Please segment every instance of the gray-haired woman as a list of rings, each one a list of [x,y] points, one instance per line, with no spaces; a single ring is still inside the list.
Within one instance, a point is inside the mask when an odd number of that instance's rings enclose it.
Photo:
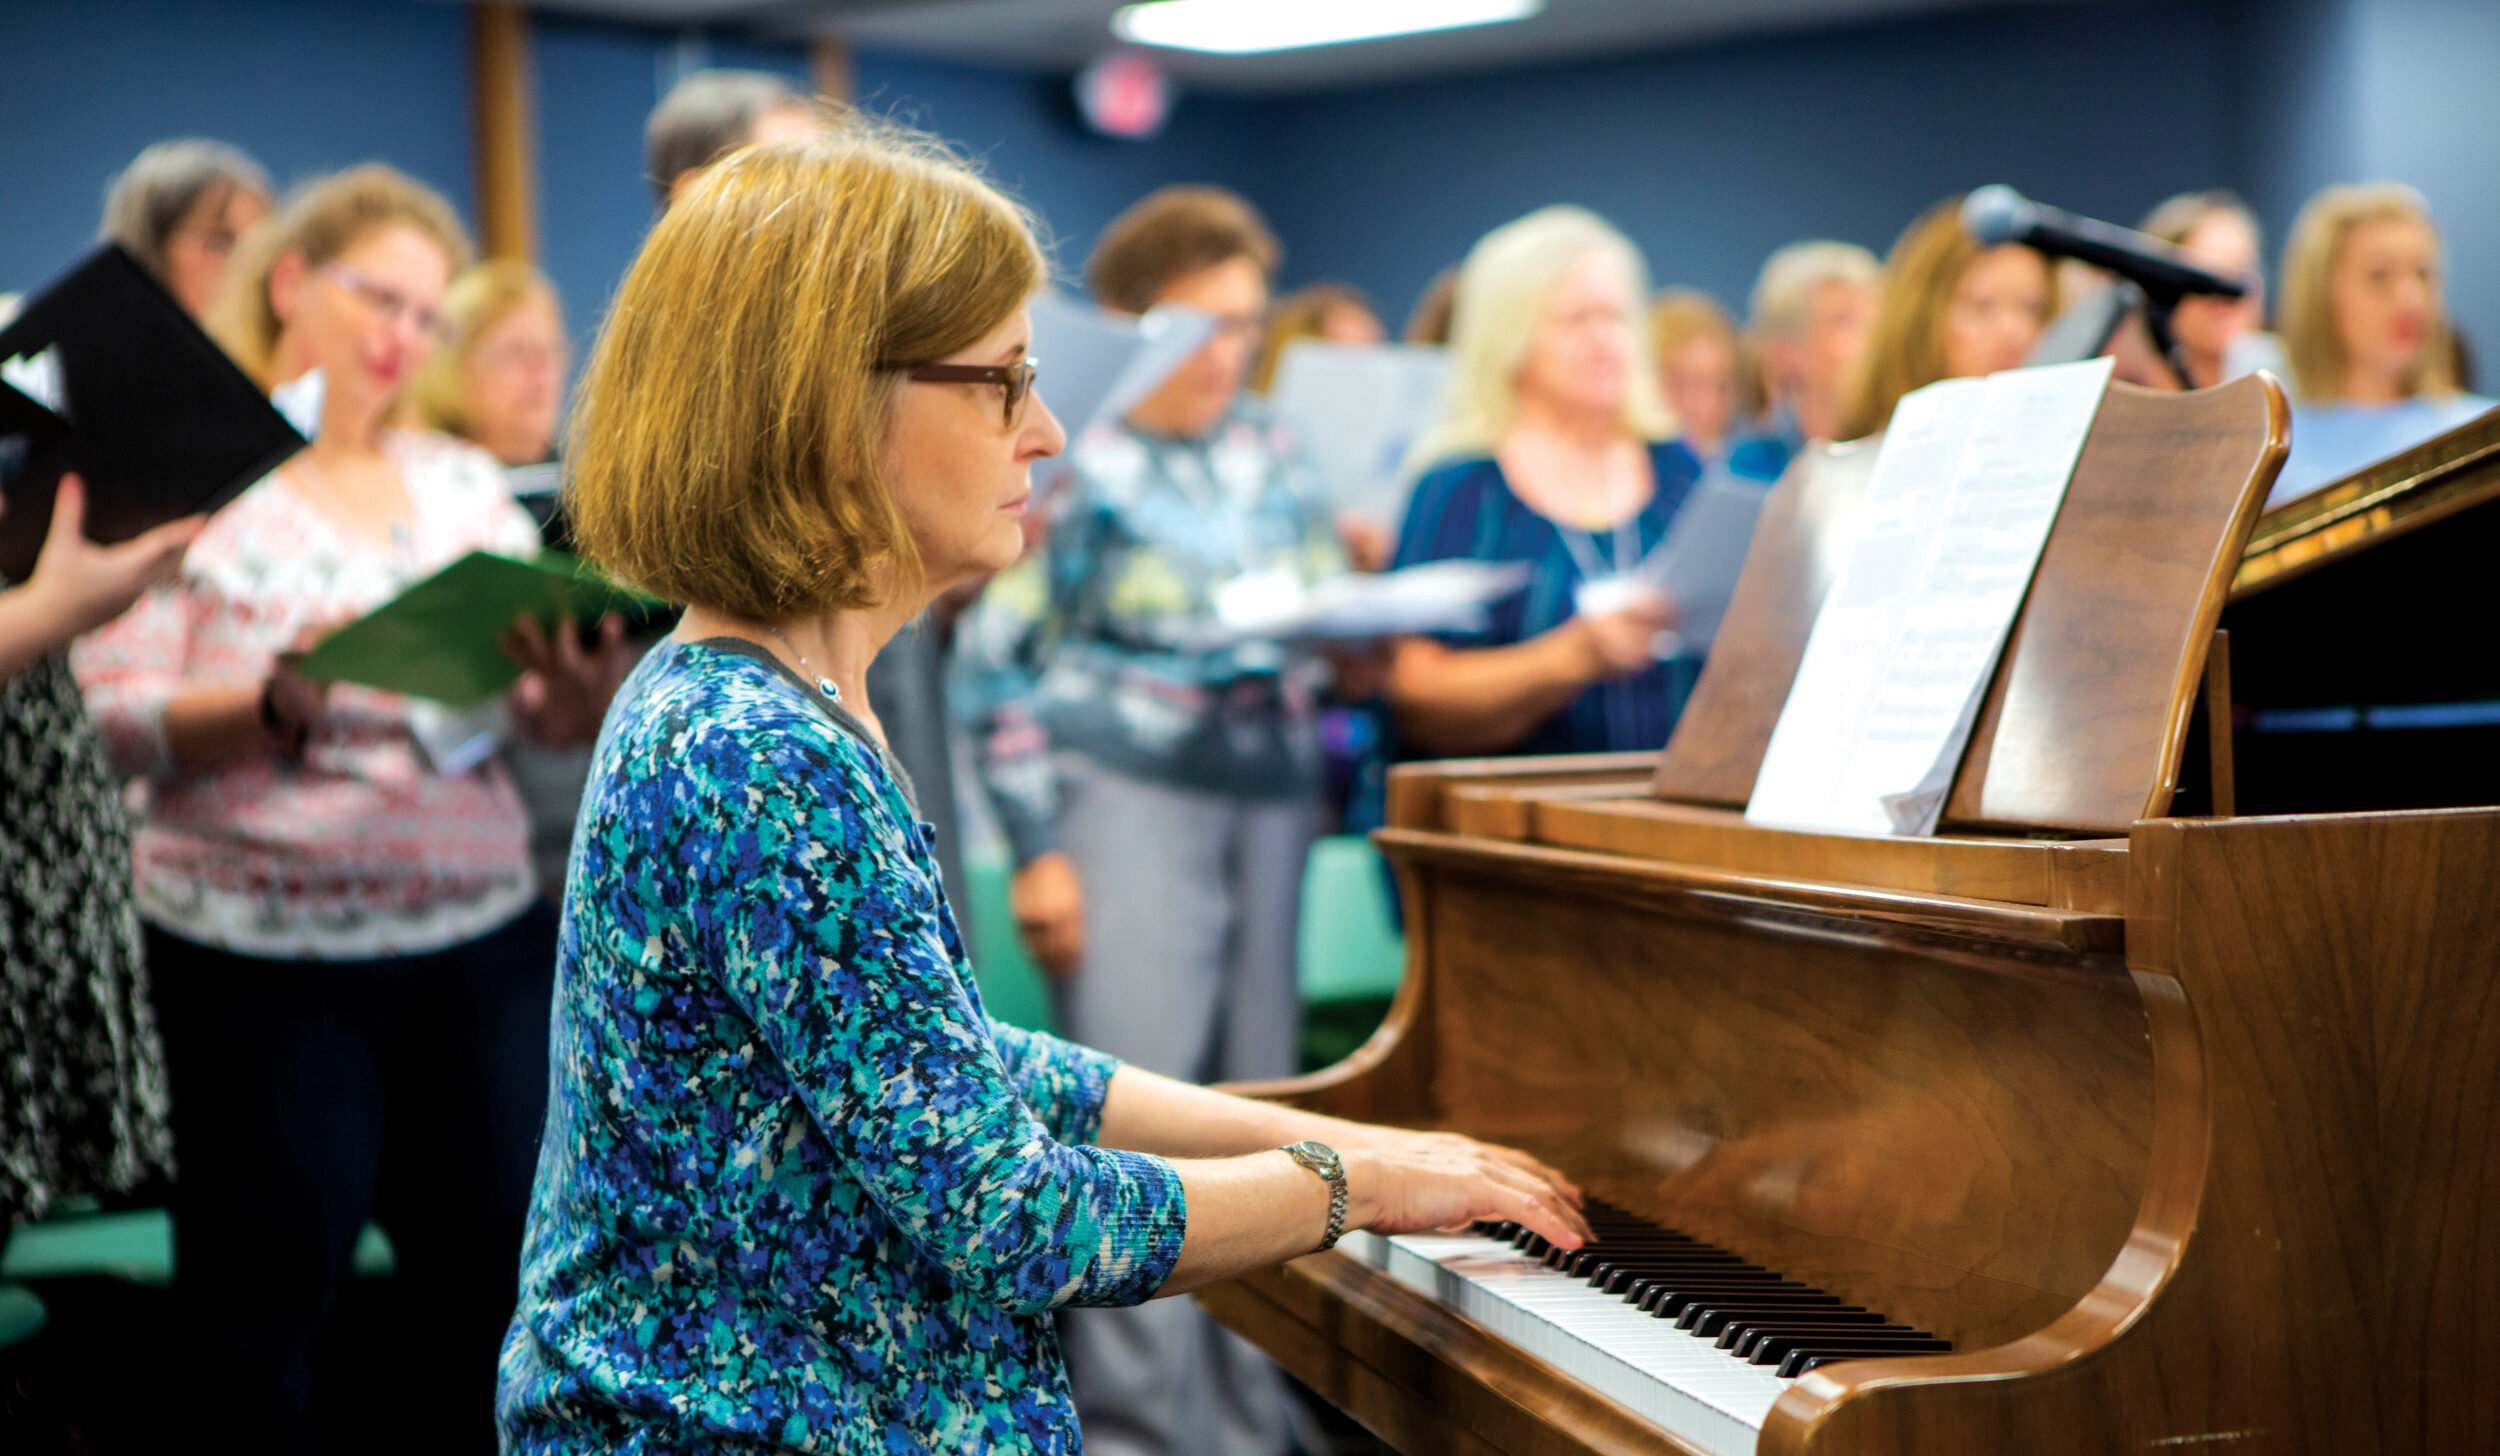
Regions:
[[[270,210],[273,192],[267,172],[247,154],[228,144],[198,137],[161,141],[142,150],[108,188],[99,241],[119,243],[158,278],[191,316],[203,317],[221,289],[235,241]]]

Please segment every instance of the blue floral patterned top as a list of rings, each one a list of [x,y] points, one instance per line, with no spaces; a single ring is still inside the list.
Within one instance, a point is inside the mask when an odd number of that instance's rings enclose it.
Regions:
[[[1186,1216],[1178,1175],[1160,1158],[1093,1147],[1113,1059],[987,1018],[907,784],[839,710],[763,654],[726,642],[660,645],[639,667],[608,717],[579,819],[567,889],[551,1040],[551,1095],[523,1260],[519,1307],[503,1348],[498,1410],[507,1452],[1077,1452],[1082,1446],[1048,1312],[1061,1306],[1137,1304],[1159,1289],[1179,1256]]]
[[[1323,765],[1315,722],[1329,670],[1320,658],[1267,643],[1211,640],[1219,594],[1248,578],[1287,579],[1302,587],[1347,570],[1320,481],[1291,439],[1257,401],[1243,400],[1203,436],[1188,438],[1150,433],[1122,421],[1099,427],[1075,443],[1065,478],[1046,493],[1047,544],[993,581],[957,627],[953,707],[970,732],[981,783],[1018,864],[1057,848],[1059,798],[1053,751],[1074,751],[1127,775],[1216,795],[1271,800],[1316,795]]]

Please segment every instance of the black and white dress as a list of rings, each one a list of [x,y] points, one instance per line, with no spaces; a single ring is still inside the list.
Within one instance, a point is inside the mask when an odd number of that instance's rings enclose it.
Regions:
[[[0,685],[0,1235],[67,1195],[125,1190],[170,1167],[171,1149],[161,1052],[143,970],[140,928],[133,904],[131,844],[117,789],[65,659],[56,653]]]

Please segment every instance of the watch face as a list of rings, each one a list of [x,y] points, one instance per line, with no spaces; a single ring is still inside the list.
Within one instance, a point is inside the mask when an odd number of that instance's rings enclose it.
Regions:
[[[1337,1177],[1341,1169],[1341,1159],[1334,1149],[1315,1141],[1307,1140],[1291,1145],[1287,1150],[1297,1161],[1327,1177]]]

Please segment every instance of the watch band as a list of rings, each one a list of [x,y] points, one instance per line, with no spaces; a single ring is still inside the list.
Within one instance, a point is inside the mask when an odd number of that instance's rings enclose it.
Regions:
[[[1317,1250],[1324,1253],[1338,1242],[1344,1230],[1348,1199],[1347,1181],[1341,1157],[1333,1148],[1313,1140],[1304,1140],[1282,1148],[1298,1164],[1326,1180],[1330,1190],[1330,1207],[1324,1236]]]

